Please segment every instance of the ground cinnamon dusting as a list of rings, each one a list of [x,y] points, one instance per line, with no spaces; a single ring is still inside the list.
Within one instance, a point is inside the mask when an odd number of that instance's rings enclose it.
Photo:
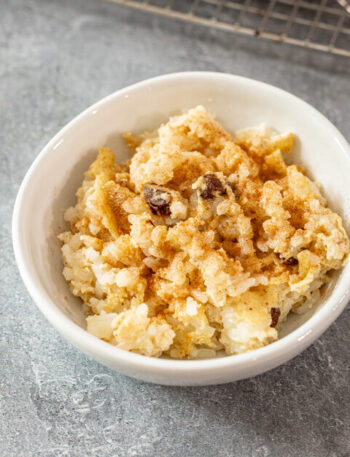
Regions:
[[[284,156],[292,150],[294,137],[292,133],[279,134],[264,126],[237,131],[233,138],[203,107],[199,106],[172,118],[155,131],[136,135],[126,134],[125,139],[133,154],[130,161],[116,165],[113,152],[106,148],[100,148],[96,161],[91,165],[77,194],[77,205],[66,210],[65,217],[71,228],[60,235],[64,265],[63,273],[73,294],[81,298],[88,309],[87,331],[120,348],[149,356],[180,358],[207,358],[223,354],[236,354],[259,348],[277,339],[280,327],[290,312],[304,312],[319,300],[321,287],[327,282],[331,271],[342,268],[349,252],[349,242],[340,216],[330,210],[318,186],[307,177],[302,168],[284,163]]]

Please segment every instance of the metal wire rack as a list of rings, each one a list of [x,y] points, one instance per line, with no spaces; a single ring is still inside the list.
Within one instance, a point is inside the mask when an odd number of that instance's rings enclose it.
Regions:
[[[107,0],[141,10],[220,29],[292,44],[340,55],[350,57],[350,15],[346,9],[347,0],[244,0],[240,1],[230,0]]]

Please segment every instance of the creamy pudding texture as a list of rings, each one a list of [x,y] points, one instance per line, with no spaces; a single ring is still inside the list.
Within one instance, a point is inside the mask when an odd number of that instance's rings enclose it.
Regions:
[[[127,133],[123,136],[133,155],[130,161],[116,165],[113,152],[106,148],[100,148],[96,161],[92,163],[77,194],[77,205],[66,210],[65,217],[72,229],[60,235],[64,265],[63,273],[70,286],[72,293],[83,300],[87,315],[87,331],[119,348],[158,358],[162,355],[174,358],[208,358],[223,353],[236,354],[259,348],[277,339],[279,329],[290,312],[304,312],[319,300],[321,287],[327,282],[331,271],[342,268],[349,252],[349,242],[340,217],[329,209],[318,184],[308,179],[301,165],[286,165],[283,156],[293,149],[294,133],[279,134],[264,126],[237,131],[233,138],[201,105],[181,115],[174,117],[154,131],[136,135]]]

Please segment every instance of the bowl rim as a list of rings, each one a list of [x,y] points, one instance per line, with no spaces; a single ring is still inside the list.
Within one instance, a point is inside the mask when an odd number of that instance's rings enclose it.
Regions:
[[[334,289],[320,310],[316,311],[309,319],[288,335],[264,347],[245,353],[209,359],[185,360],[155,358],[127,351],[116,347],[92,335],[68,318],[55,304],[37,280],[31,274],[33,267],[24,254],[24,245],[19,224],[24,195],[33,175],[43,158],[49,154],[53,154],[55,145],[64,135],[78,124],[92,111],[97,110],[113,100],[126,95],[132,91],[163,82],[184,79],[193,80],[200,79],[233,81],[232,83],[255,86],[283,97],[290,99],[303,110],[309,111],[329,132],[339,144],[345,155],[350,167],[350,146],[335,126],[323,115],[311,105],[292,94],[275,86],[253,79],[227,73],[204,71],[187,71],[161,75],[141,81],[116,91],[93,104],[72,119],[44,146],[26,173],[18,191],[14,207],[12,221],[12,238],[15,257],[20,274],[25,285],[34,302],[52,325],[64,336],[69,335],[69,339],[86,352],[94,355],[101,360],[113,360],[118,367],[118,362],[127,364],[139,369],[152,369],[160,373],[189,372],[213,372],[221,368],[234,368],[251,366],[257,361],[268,362],[285,355],[285,361],[291,359],[308,346],[332,324],[344,309],[350,297],[350,289],[347,285],[347,274],[350,268],[349,262],[342,270],[342,277],[338,280]]]

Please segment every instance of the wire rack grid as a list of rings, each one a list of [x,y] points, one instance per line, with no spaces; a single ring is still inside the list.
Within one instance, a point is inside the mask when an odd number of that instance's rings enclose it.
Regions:
[[[244,0],[240,1],[230,0],[107,0],[109,1],[152,13],[160,14],[169,17],[203,25],[291,44],[345,56],[350,58],[350,16],[345,7],[348,0]]]

